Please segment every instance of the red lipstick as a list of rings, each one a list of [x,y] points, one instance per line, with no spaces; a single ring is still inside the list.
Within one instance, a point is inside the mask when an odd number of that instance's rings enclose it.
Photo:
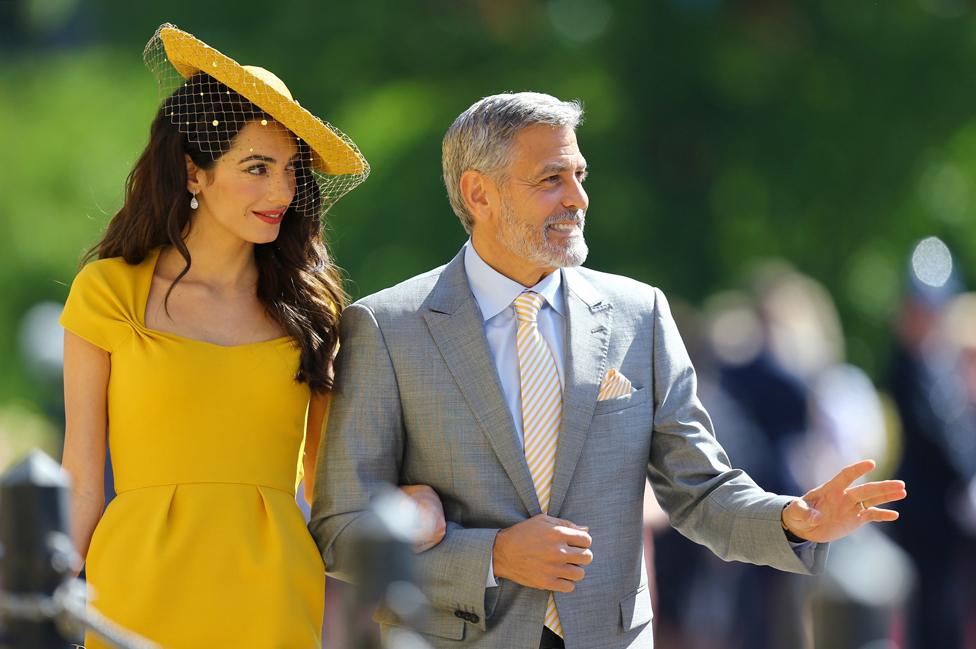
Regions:
[[[270,211],[253,211],[256,217],[269,224],[278,224],[282,220],[285,210]]]

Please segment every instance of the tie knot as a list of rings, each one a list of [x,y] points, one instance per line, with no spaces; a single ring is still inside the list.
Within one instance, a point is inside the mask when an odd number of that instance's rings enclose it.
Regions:
[[[516,317],[519,322],[536,322],[538,313],[544,302],[544,298],[539,294],[532,291],[527,291],[520,294],[513,302],[513,307],[515,311]]]

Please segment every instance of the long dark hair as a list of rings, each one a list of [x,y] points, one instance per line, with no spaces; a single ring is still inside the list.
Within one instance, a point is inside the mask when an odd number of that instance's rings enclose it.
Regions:
[[[151,126],[149,142],[127,179],[123,206],[111,220],[101,241],[88,251],[82,263],[94,258],[121,257],[130,264],[140,264],[154,248],[171,244],[185,260],[185,267],[172,283],[165,298],[190,269],[192,261],[183,237],[191,217],[187,188],[185,154],[201,169],[210,170],[247,122],[272,118],[244,97],[204,73],[197,73],[163,102]],[[299,161],[296,167],[296,197],[284,215],[278,237],[272,242],[253,246],[258,272],[257,296],[269,315],[300,345],[301,355],[296,380],[307,383],[314,392],[323,393],[332,387],[329,365],[338,344],[338,317],[347,300],[340,272],[332,261],[322,235],[322,195],[309,167],[310,154],[306,142],[299,140]]]

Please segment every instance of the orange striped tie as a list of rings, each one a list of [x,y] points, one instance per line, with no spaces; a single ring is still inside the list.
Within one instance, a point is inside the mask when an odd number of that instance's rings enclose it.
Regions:
[[[513,303],[518,325],[516,342],[519,361],[524,447],[527,465],[532,478],[542,512],[548,513],[562,410],[561,387],[556,363],[550,348],[539,332],[537,320],[538,313],[544,302],[544,298],[536,292],[528,291],[519,295]],[[562,638],[563,633],[552,593],[549,593],[544,625]]]

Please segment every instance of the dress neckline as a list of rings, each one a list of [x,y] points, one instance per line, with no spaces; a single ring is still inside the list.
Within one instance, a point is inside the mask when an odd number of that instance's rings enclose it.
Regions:
[[[146,324],[146,314],[151,286],[161,251],[161,246],[150,251],[146,258],[140,265],[143,276],[139,278],[136,299],[136,322],[146,332],[184,342],[209,347],[228,350],[247,348],[258,346],[291,342],[292,338],[287,335],[264,340],[233,345],[226,345],[188,337],[176,333],[152,328]]]

